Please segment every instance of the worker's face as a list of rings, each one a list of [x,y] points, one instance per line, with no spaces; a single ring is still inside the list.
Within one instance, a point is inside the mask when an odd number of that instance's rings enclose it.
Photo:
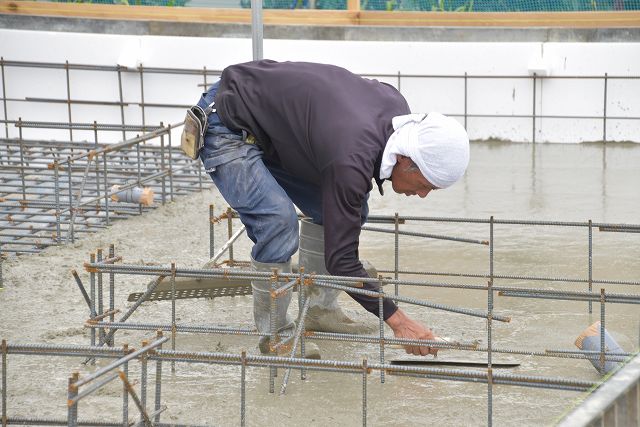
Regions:
[[[403,156],[397,156],[397,162],[393,168],[391,177],[393,190],[399,194],[404,194],[407,196],[417,195],[422,198],[424,198],[432,191],[437,189],[423,176],[419,170],[406,171],[412,167],[412,162],[410,158]]]

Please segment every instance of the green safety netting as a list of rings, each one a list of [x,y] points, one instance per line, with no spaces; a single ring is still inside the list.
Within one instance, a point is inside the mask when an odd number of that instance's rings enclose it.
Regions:
[[[640,0],[361,0],[361,9],[368,10],[438,11],[479,12],[502,12],[589,11],[640,10]],[[52,0],[60,2],[81,3],[112,4],[176,6],[221,7],[250,7],[251,0]],[[346,9],[346,0],[263,0],[263,8],[268,9],[299,9],[304,8],[327,9]]]

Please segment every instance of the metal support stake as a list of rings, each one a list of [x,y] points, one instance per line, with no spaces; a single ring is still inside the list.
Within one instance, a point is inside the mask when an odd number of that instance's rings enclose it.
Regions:
[[[75,384],[79,378],[79,372],[74,372],[68,381],[68,427],[78,427],[78,407],[77,409],[78,402],[72,403],[72,401],[78,394],[78,390]]]
[[[488,401],[487,420],[488,426],[492,426],[493,392],[492,369],[492,330],[493,308],[493,293],[494,271],[494,218],[492,215],[490,218],[489,261],[490,277],[488,283],[488,305],[487,309],[488,313],[487,318],[487,339],[488,353],[487,357],[488,377]]]
[[[101,316],[104,313],[103,296],[103,276],[102,272],[97,272],[97,305],[98,305],[96,313]],[[98,333],[99,337],[99,346],[103,346],[105,336],[105,332],[104,328],[100,328]],[[100,247],[97,251],[97,256],[96,261],[101,264],[103,257],[102,250]]]
[[[246,362],[246,351],[243,350],[241,354],[241,388],[240,395],[241,399],[240,416],[240,423],[241,427],[244,427],[246,424]]]
[[[533,126],[532,135],[532,141],[535,145],[536,139],[536,90],[537,74],[533,72],[533,98],[532,119],[532,128]]]
[[[136,146],[137,169],[137,186],[140,187],[141,185],[141,161],[140,148],[140,144],[139,142]],[[142,212],[142,204],[138,204],[139,213],[141,216]]]
[[[592,292],[592,247],[593,242],[592,235],[592,221],[590,218],[588,226],[588,288],[589,292]],[[588,311],[590,315],[592,312],[592,301],[588,301]]]
[[[606,133],[607,127],[607,101],[608,79],[608,73],[605,73],[604,78],[604,92],[603,113],[603,143],[606,143],[607,139]]]
[[[397,89],[401,94],[401,74],[400,69],[397,73]]]
[[[272,356],[278,355],[275,349],[276,341],[276,296],[275,292],[278,279],[278,272],[277,268],[272,269],[273,274],[271,280],[270,305],[270,332],[269,349]],[[269,393],[274,393],[275,387],[275,378],[277,375],[277,369],[274,367],[270,367],[269,384]]]
[[[298,308],[301,313],[303,306],[306,300],[306,288],[303,277],[305,270],[305,266],[299,266],[298,291]],[[301,358],[305,358],[306,351],[305,342],[306,335],[303,330],[303,332],[300,337]],[[303,367],[301,370],[301,380],[306,380],[306,368]]]
[[[146,412],[147,404],[147,386],[148,364],[148,357],[147,353],[143,353],[140,357],[141,365],[141,369],[140,398],[142,407]],[[146,347],[150,344],[147,340],[143,340],[141,344],[142,347]],[[145,418],[141,412],[140,418],[141,422]]]
[[[209,208],[209,259],[213,258],[215,254],[215,233],[214,235],[215,230],[214,217],[214,205],[210,203]]]
[[[176,263],[172,261],[171,266],[171,276],[170,280],[171,288],[172,312],[172,325],[171,329],[172,341],[172,350],[176,350],[176,336],[177,332],[176,321],[176,301],[175,297],[176,291],[175,287],[176,287],[175,281],[176,275]],[[172,361],[171,368],[172,373],[175,373],[175,361]]]
[[[112,271],[109,275],[109,308],[110,314],[109,318],[110,322],[114,322],[114,314],[115,316],[114,307],[115,281],[115,275]],[[112,259],[115,257],[115,249],[114,244],[109,244],[109,258]],[[107,344],[110,346],[114,346],[115,337],[115,333],[113,334]]]
[[[161,167],[162,172],[165,172],[165,158],[164,154],[165,150],[165,146],[164,135],[160,135],[160,141]],[[166,177],[163,175],[161,179],[161,187],[162,195],[161,197],[162,205],[165,205],[166,201]],[[163,127],[163,123],[161,121],[159,126]]]
[[[96,313],[96,274],[92,270],[90,273],[90,293],[91,309],[92,313]],[[93,327],[91,330],[91,346],[96,346],[96,332]],[[96,260],[96,254],[91,252],[90,257],[90,263],[94,264]],[[95,364],[95,358],[91,358],[91,364]]]
[[[399,215],[396,211],[394,219],[395,242],[394,240],[394,253],[395,257],[394,259],[395,263],[394,272],[394,277],[397,281],[399,277],[399,219]],[[399,286],[396,282],[395,287],[395,296],[399,296]]]
[[[172,147],[171,130],[172,132],[171,124],[167,125],[168,147],[168,153],[169,175],[169,184],[171,201],[173,202],[174,200],[173,174],[173,170],[172,169],[173,165],[172,158]]]
[[[18,122],[19,136],[20,158],[20,170],[22,190],[22,200],[26,200],[26,191],[25,176],[24,153],[23,139],[22,128],[22,120],[19,116]]]
[[[203,78],[204,88],[206,92],[208,89],[207,75],[207,71],[206,66],[203,66]]]
[[[145,109],[144,86],[144,73],[143,66],[141,63],[138,68],[139,74],[140,87],[141,95],[141,104],[140,102],[141,112],[142,126],[143,132],[146,132]]]
[[[362,386],[363,390],[362,405],[362,417],[363,427],[366,427],[367,423],[367,385],[368,367],[368,363],[366,358],[364,358],[362,364]]]
[[[7,345],[6,340],[3,339],[1,344],[2,358],[2,427],[7,427]]]
[[[68,214],[69,218],[68,235],[67,239],[70,239],[73,244],[74,240],[74,232],[72,223],[74,207],[73,209],[72,181],[72,168],[71,159],[68,155],[67,160],[67,165],[68,187],[68,195],[69,207]]]
[[[3,103],[4,117],[5,135],[7,139],[9,138],[8,123],[7,101],[5,79],[5,73],[4,58],[0,56],[0,64],[2,83]],[[7,154],[7,161],[8,159],[8,152]]]
[[[600,366],[599,368],[601,375],[605,375],[605,300],[606,302],[605,293],[605,289],[601,287],[600,298],[601,317],[600,322],[600,355],[599,360]]]
[[[160,423],[160,416],[161,394],[162,370],[162,359],[158,358],[156,362],[155,388],[155,404],[154,408],[156,413],[154,421],[156,423]],[[156,335],[158,340],[164,336],[162,330],[158,330]],[[160,351],[162,348],[162,344],[156,348]]]
[[[59,164],[57,158],[54,162],[54,193],[56,209],[55,213],[56,219],[56,243],[59,244],[61,243],[60,205],[60,201]]]
[[[384,364],[385,357],[384,353],[385,349],[385,345],[384,341],[385,337],[384,328],[384,313],[383,304],[384,298],[382,281],[382,277],[383,276],[379,275],[379,296],[378,300],[379,310],[378,317],[379,315],[380,341],[379,350],[380,354],[379,357],[381,365]],[[380,371],[380,379],[381,383],[385,383],[385,373],[382,368]]]
[[[232,210],[229,206],[227,209],[227,220],[228,236],[228,240],[229,238],[230,240],[233,235],[233,214]],[[229,266],[233,266],[234,262],[233,244],[232,242],[228,249],[229,257]]]
[[[100,197],[101,192],[100,188],[101,186],[100,184],[99,165],[97,157],[95,160],[95,166],[96,188],[96,195],[98,199],[96,201],[96,210],[99,211],[100,207]],[[94,120],[93,124],[94,134],[94,149],[97,151],[99,148],[98,144],[98,140],[97,121]]]
[[[468,112],[468,75],[466,71],[464,74],[464,126],[466,130],[467,128]]]
[[[128,395],[129,397],[128,390],[125,383],[123,386],[123,402],[122,409],[123,407],[122,417],[122,423],[123,427],[129,427],[128,414]],[[128,344],[124,343],[123,346],[123,357],[129,354]],[[128,376],[128,361],[123,366],[123,371],[126,376]]]
[[[124,142],[126,140],[125,121],[124,108],[123,95],[122,80],[121,71],[121,67],[119,64],[117,67],[118,86],[119,92],[119,97],[121,116],[122,132],[122,136]]]
[[[110,225],[109,210],[110,206],[108,192],[109,194],[108,184],[108,180],[107,159],[106,154],[102,154],[103,162],[103,167],[104,183],[105,205],[105,209],[106,225],[108,226]]]
[[[70,83],[70,72],[68,59],[65,63],[66,80],[67,100],[68,113],[69,127],[70,141],[73,142],[73,136],[72,115],[71,106]]]

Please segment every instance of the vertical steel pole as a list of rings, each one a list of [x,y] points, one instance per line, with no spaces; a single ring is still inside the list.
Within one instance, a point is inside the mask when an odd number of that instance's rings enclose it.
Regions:
[[[74,372],[68,381],[68,427],[78,427],[78,402],[72,404],[70,403],[78,394],[78,390],[75,384],[79,378],[79,372]]]
[[[246,351],[243,350],[241,354],[241,394],[240,423],[241,427],[244,427],[246,424]]]
[[[103,156],[103,167],[104,183],[105,205],[105,213],[106,223],[107,227],[110,223],[109,212],[110,205],[109,201],[110,199],[109,194],[108,181],[107,158],[106,153],[103,153],[102,158]]]
[[[275,292],[278,279],[278,271],[276,267],[272,271],[273,274],[271,278],[270,307],[270,333],[269,346],[270,354],[273,356],[278,355],[275,349],[276,341],[276,296]],[[274,393],[275,383],[275,378],[277,375],[277,370],[274,366],[270,367],[269,384],[269,393]]]
[[[401,94],[401,73],[399,70],[397,73],[397,89]]]
[[[73,142],[73,133],[71,104],[70,85],[70,75],[69,64],[68,59],[65,63],[66,78],[67,100],[68,113],[69,127],[70,141]]]
[[[128,398],[129,396],[127,387],[125,383],[123,383],[123,391],[122,414],[122,423],[123,427],[129,427],[128,414]],[[129,353],[128,344],[124,343],[123,346],[123,356],[125,356]],[[128,377],[128,361],[123,366],[123,370],[124,374]]]
[[[7,99],[5,80],[5,71],[4,58],[0,56],[0,65],[2,82],[3,98],[3,104],[4,116],[5,124],[4,122],[5,130],[5,135],[8,140],[9,137],[8,124]],[[7,154],[7,160],[8,158],[8,152]]]
[[[112,271],[109,274],[109,309],[111,313],[109,317],[110,322],[114,322],[114,305],[115,283],[115,275]],[[109,258],[112,259],[115,257],[115,249],[114,244],[109,244]],[[113,346],[115,341],[115,333],[112,335],[108,344],[109,346]]]
[[[142,128],[144,133],[146,132],[145,109],[144,86],[144,79],[143,75],[144,75],[143,65],[141,63],[138,68],[139,72],[140,87],[141,95],[141,104],[140,102],[141,110]]]
[[[124,110],[123,93],[121,73],[121,67],[119,64],[117,67],[118,84],[119,92],[119,98],[121,114],[122,134],[123,141],[126,141],[125,120]]]
[[[300,313],[306,300],[306,291],[307,287],[305,286],[303,277],[305,270],[305,266],[299,266],[299,273],[298,304],[298,308]],[[301,358],[305,358],[306,352],[306,347],[305,332],[303,331],[300,336],[300,346]],[[306,380],[306,368],[303,367],[301,370],[301,380]]]
[[[394,227],[395,225],[394,232],[395,230],[394,253],[395,257],[394,260],[395,264],[394,271],[394,277],[397,281],[399,277],[399,216],[396,211],[394,219]],[[399,292],[399,286],[396,282],[395,287],[395,296],[398,296]]]
[[[172,346],[172,350],[176,350],[176,335],[177,331],[176,322],[176,302],[175,295],[176,287],[175,283],[176,273],[176,263],[172,261],[171,266],[171,278],[170,278],[172,306],[172,330],[171,328],[172,340],[171,344]],[[175,361],[172,361],[171,366],[172,373],[175,373]]]
[[[488,304],[487,327],[487,338],[488,348],[487,363],[488,402],[487,419],[488,427],[492,425],[493,388],[492,367],[492,327],[493,305],[493,293],[494,271],[494,217],[490,216],[490,245],[489,249],[490,253],[489,262],[490,277],[488,283]]]
[[[96,202],[96,209],[99,210],[100,206],[100,202],[99,198],[100,198],[101,191],[100,187],[99,164],[97,156],[95,158],[95,166],[96,188],[96,196],[98,199]],[[94,120],[93,124],[94,134],[94,148],[97,152],[98,148],[98,140],[97,121]]]
[[[537,76],[535,72],[533,75],[533,96],[532,117],[532,141],[535,145],[536,139],[536,88]]]
[[[608,79],[608,73],[605,73],[604,78],[604,92],[603,113],[603,143],[606,143],[607,139],[606,133],[607,127],[607,101]]]
[[[233,235],[233,214],[232,210],[229,206],[227,209],[227,219],[228,239],[230,240]],[[229,266],[233,266],[234,262],[234,260],[233,243],[232,242],[228,249],[229,257]]]
[[[362,364],[362,387],[363,391],[362,404],[362,419],[363,427],[366,427],[367,423],[367,386],[368,366],[368,362],[366,358],[364,358]]]
[[[103,297],[103,274],[101,271],[97,273],[97,303],[98,307],[96,313],[101,316],[104,312]],[[105,336],[105,332],[104,328],[100,328],[98,332],[98,340],[99,346],[103,346]],[[97,262],[101,264],[103,257],[103,253],[100,247],[97,251]]]
[[[137,168],[137,186],[140,187],[141,185],[140,180],[141,182],[141,160],[140,147],[140,143],[137,143],[136,146]],[[143,210],[142,208],[142,204],[138,203],[138,208],[140,216],[141,215]],[[136,135],[137,138],[140,135]]]
[[[259,60],[263,59],[263,4],[262,0],[251,0],[252,24],[252,44],[253,60]]]
[[[91,309],[91,313],[96,313],[96,273],[92,270],[90,273],[90,295]],[[91,346],[96,346],[96,332],[95,328],[91,328]],[[96,259],[96,254],[91,252],[90,257],[90,262],[91,264],[95,263]],[[92,364],[96,363],[95,362],[95,358],[91,358]]]
[[[603,375],[605,374],[605,303],[606,299],[605,294],[605,289],[601,287],[600,298],[601,317],[600,322],[600,350],[599,365],[600,374]]]
[[[160,144],[161,158],[161,168],[162,172],[165,172],[165,148],[164,133],[160,138],[161,146]],[[166,177],[163,175],[161,179],[161,188],[162,194],[161,198],[163,206],[166,202]],[[163,123],[161,121],[159,126],[163,127]]]
[[[156,362],[155,388],[155,404],[154,408],[156,413],[154,421],[156,424],[160,422],[160,415],[161,395],[162,373],[162,360],[160,357]],[[157,339],[161,339],[163,336],[162,330],[158,330],[156,335]],[[161,350],[162,348],[162,344],[156,349]],[[157,350],[153,350],[154,352]]]
[[[464,79],[464,126],[466,130],[467,128],[468,112],[468,75],[466,71],[465,70]]]
[[[172,203],[174,200],[174,188],[173,184],[172,155],[172,143],[171,134],[172,128],[170,123],[167,128],[168,136],[168,152],[169,174],[169,190]]]
[[[593,245],[592,230],[592,220],[590,219],[588,223],[588,288],[589,292],[592,292],[592,249]],[[592,302],[591,299],[588,303],[588,311],[590,315],[592,312]]]
[[[54,193],[56,210],[55,214],[56,218],[56,243],[59,244],[61,243],[61,234],[60,211],[60,184],[59,167],[59,163],[57,159],[54,162]]]
[[[72,221],[73,215],[73,206],[72,183],[72,168],[71,159],[68,155],[67,160],[67,166],[68,188],[68,194],[69,208],[68,212],[69,220],[67,242],[70,237],[72,243],[74,240],[74,233]]]
[[[214,232],[215,234],[214,215],[214,205],[210,203],[209,208],[209,257],[210,259],[214,257],[215,253],[214,254],[215,248],[214,244],[215,242],[215,237]]]
[[[141,364],[141,380],[140,387],[141,391],[140,398],[142,407],[145,412],[147,409],[147,386],[148,364],[148,357],[147,353],[143,353],[140,358]],[[141,344],[142,347],[146,347],[150,344],[147,340],[143,340]],[[142,412],[140,415],[140,421],[144,420],[144,416]]]
[[[24,153],[23,139],[22,128],[22,120],[20,116],[18,120],[19,136],[20,158],[20,170],[22,190],[22,199],[26,201],[26,191],[25,176]]]
[[[3,339],[1,344],[2,348],[2,427],[7,427],[7,351],[7,345],[6,340]]]
[[[204,90],[205,92],[208,91],[207,73],[207,69],[206,66],[203,66],[203,76]]]
[[[379,349],[379,353],[380,364],[384,364],[385,356],[385,346],[384,319],[384,315],[383,302],[384,298],[382,281],[382,277],[383,276],[379,275],[379,290],[378,306],[379,325],[380,331],[379,336],[380,340]],[[380,379],[381,383],[385,383],[385,374],[384,369],[380,369]]]

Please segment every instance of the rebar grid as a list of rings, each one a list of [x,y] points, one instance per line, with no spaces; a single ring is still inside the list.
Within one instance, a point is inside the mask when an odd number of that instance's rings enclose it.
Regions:
[[[387,375],[481,383],[487,384],[488,402],[487,423],[491,426],[493,418],[491,408],[495,384],[562,390],[581,391],[593,388],[597,383],[578,379],[508,374],[494,371],[491,367],[491,355],[495,353],[528,355],[553,358],[590,360],[598,356],[600,361],[626,361],[631,353],[614,353],[557,349],[537,350],[495,347],[491,340],[492,320],[509,320],[493,312],[493,294],[528,298],[539,297],[585,301],[598,301],[601,305],[603,318],[605,303],[636,304],[640,302],[640,295],[635,294],[560,290],[494,285],[493,281],[499,276],[494,273],[493,229],[500,221],[489,218],[489,275],[478,275],[490,277],[487,285],[423,282],[381,277],[367,279],[352,277],[306,274],[303,266],[297,273],[259,272],[237,268],[216,268],[204,269],[178,268],[174,262],[169,267],[120,264],[113,245],[109,249],[109,258],[98,260],[93,256],[84,266],[91,276],[110,275],[109,299],[113,300],[113,284],[116,275],[140,275],[156,277],[147,290],[118,321],[113,321],[113,308],[103,314],[95,312],[94,306],[105,300],[103,296],[92,293],[88,302],[90,317],[85,326],[103,332],[97,346],[70,346],[6,345],[5,357],[9,354],[123,358],[123,348],[108,348],[113,345],[117,329],[172,331],[172,350],[156,350],[145,355],[140,362],[203,363],[239,366],[241,390],[241,423],[246,422],[246,367],[266,368],[271,372],[281,369],[287,370],[280,390],[286,390],[290,370],[321,372],[336,372],[361,375],[363,383],[362,425],[366,425],[367,409],[366,384],[368,373],[379,372],[381,380]],[[308,301],[306,287],[313,286],[332,288],[382,298],[388,298],[419,306],[424,305],[422,301],[396,294],[395,289],[405,286],[431,286],[488,291],[488,310],[484,313],[459,307],[451,307],[433,303],[429,306],[466,315],[479,315],[487,319],[487,346],[480,346],[477,342],[451,342],[389,338],[382,334],[368,336],[306,331],[299,317],[299,326],[293,334],[258,333],[254,328],[235,328],[212,325],[182,325],[176,322],[175,280],[182,277],[199,278],[222,278],[271,280],[273,285],[272,294],[275,298],[297,285],[299,292],[299,313],[303,313]],[[294,340],[294,348],[288,357],[246,355],[246,351],[239,354],[181,351],[174,349],[175,338],[178,333],[206,333],[257,336],[267,336],[283,343]],[[438,348],[483,352],[487,354],[489,364],[487,370],[466,370],[392,365],[384,362],[384,348],[389,345],[422,345]],[[380,356],[380,364],[358,361],[324,360],[320,361],[303,359],[294,357],[296,346],[309,339],[350,342],[377,346]],[[127,318],[141,305],[159,283],[167,276],[171,278],[172,288],[171,323],[126,323]],[[208,252],[217,260],[226,252],[231,253],[233,244],[242,232],[242,228],[234,233],[230,219],[235,218],[232,211],[215,219],[210,206],[210,235],[214,235],[215,224],[222,218],[226,218],[225,230],[230,238],[216,254],[212,241]],[[392,223],[397,231],[395,241],[400,242],[400,225],[416,218],[378,217],[374,221]],[[363,280],[379,284],[379,291],[368,291],[361,288]],[[549,225],[549,222],[502,220],[509,224],[524,222],[528,225]],[[156,389],[161,387],[161,369],[156,365]],[[400,273],[399,256],[395,255],[394,259],[396,278]],[[160,400],[155,399],[153,417],[159,416]],[[616,229],[634,229],[639,226],[617,224]],[[146,389],[140,396],[146,396],[147,379],[144,368],[142,382]],[[270,392],[274,389],[276,375],[270,374]],[[230,265],[243,263],[231,259],[224,262]],[[393,285],[393,292],[386,292],[384,288],[389,284]],[[98,293],[104,292],[105,286],[97,288]],[[146,408],[141,399],[139,408]],[[82,291],[81,281],[76,279]],[[429,220],[421,217],[418,221]]]
[[[155,192],[156,203],[163,204],[179,195],[201,190],[202,186],[198,163],[189,159],[171,145],[170,132],[177,127],[160,125],[146,134],[115,144],[100,143],[96,136],[94,142],[39,141],[18,139],[0,139],[0,235],[3,252],[20,254],[39,251],[43,248],[75,240],[76,234],[96,231],[108,225],[112,220],[125,218],[153,208],[134,203],[111,201],[112,186],[117,185],[120,191],[133,187],[147,187]],[[93,123],[93,129],[98,129],[99,124]],[[26,123],[18,122],[22,129]],[[168,147],[164,142],[168,136]]]

